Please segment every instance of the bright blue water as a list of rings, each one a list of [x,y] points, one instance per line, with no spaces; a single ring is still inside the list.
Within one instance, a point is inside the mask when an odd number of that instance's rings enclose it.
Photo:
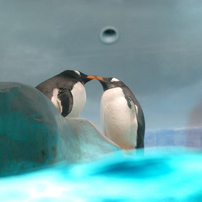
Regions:
[[[88,163],[74,164],[71,165],[64,163],[59,164],[54,167],[31,173],[17,176],[0,178],[0,195],[1,201],[59,201],[79,201],[109,202],[132,201],[202,201],[202,156],[200,152],[181,149],[168,148],[168,149],[145,150],[145,155],[141,154],[137,155],[133,153],[127,155],[117,152],[112,155],[106,157],[99,160]]]

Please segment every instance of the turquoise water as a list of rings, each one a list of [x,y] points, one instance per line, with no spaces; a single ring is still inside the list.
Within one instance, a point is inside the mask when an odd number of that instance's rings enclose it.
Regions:
[[[118,202],[123,201],[202,201],[202,156],[200,151],[196,150],[189,150],[181,148],[170,148],[163,149],[146,149],[145,154],[132,152],[125,154],[116,151],[113,155],[109,155],[99,160],[87,163],[72,164],[62,163],[58,164],[53,167],[30,173],[16,176],[1,178],[0,183],[1,201],[80,201]]]

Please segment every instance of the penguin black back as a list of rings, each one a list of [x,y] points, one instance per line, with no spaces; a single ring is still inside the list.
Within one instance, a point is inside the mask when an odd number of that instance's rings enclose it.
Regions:
[[[141,106],[136,98],[130,89],[124,84],[126,86],[122,87],[122,88],[128,103],[128,106],[131,108],[130,104],[129,99],[132,99],[135,104],[136,106],[137,104],[138,112],[137,120],[138,122],[138,128],[137,135],[138,133],[137,140],[137,144],[136,148],[143,148],[144,146],[144,142],[145,126],[145,121],[143,111]]]

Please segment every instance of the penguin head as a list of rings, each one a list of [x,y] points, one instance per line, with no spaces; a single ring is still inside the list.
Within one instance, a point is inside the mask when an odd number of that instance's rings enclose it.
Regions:
[[[85,84],[91,80],[96,78],[94,77],[96,76],[90,76],[83,73],[77,70],[76,70],[72,72],[73,76],[75,76],[81,83]]]
[[[96,76],[96,79],[100,82],[103,87],[103,90],[106,91],[106,90],[118,87],[122,87],[125,86],[124,83],[116,78],[112,77],[102,77]]]
[[[61,77],[66,78],[66,79],[75,81],[75,83],[79,81],[80,82],[83,84],[85,84],[91,80],[96,78],[94,77],[96,76],[90,76],[83,73],[77,70],[68,70],[64,71],[61,73],[55,76],[58,77],[56,76]]]

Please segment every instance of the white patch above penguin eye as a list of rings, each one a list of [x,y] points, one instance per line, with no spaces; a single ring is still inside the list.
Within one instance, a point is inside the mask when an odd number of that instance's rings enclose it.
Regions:
[[[112,77],[111,82],[116,82],[121,81],[115,78],[113,78]]]
[[[81,75],[81,73],[79,71],[76,70],[73,72],[77,73],[80,77]]]

